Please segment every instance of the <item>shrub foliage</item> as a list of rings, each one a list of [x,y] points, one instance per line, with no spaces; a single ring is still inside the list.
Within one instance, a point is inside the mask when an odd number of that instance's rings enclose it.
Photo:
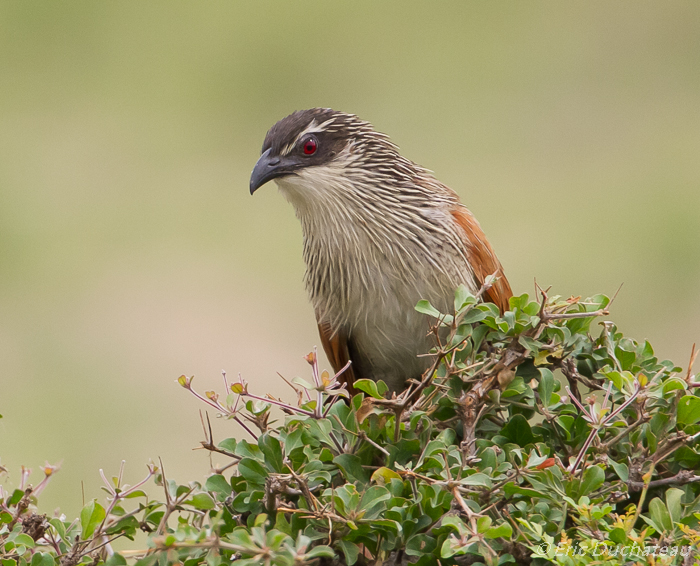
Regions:
[[[295,402],[256,395],[242,379],[226,386],[226,394],[198,393],[184,375],[178,382],[218,414],[241,424],[249,437],[214,442],[208,426],[203,446],[225,462],[204,481],[178,485],[153,464],[145,479],[135,486],[124,486],[121,477],[104,478],[107,502],[90,501],[76,520],[41,515],[36,499],[56,469],[45,467],[43,481],[31,488],[24,472],[17,489],[0,492],[0,553],[3,565],[42,566],[106,563],[115,566],[135,561],[138,566],[174,564],[307,565],[418,564],[422,566],[526,564],[699,564],[700,512],[700,399],[691,362],[687,371],[656,358],[650,344],[623,337],[612,322],[593,323],[606,315],[609,299],[601,295],[588,299],[522,295],[511,299],[511,310],[501,315],[496,307],[460,288],[456,291],[453,313],[440,313],[424,300],[415,307],[424,314],[436,342],[429,371],[399,395],[388,396],[384,383],[360,380],[353,396],[339,383],[342,376],[320,371],[314,352],[308,356],[313,380],[292,379]],[[163,496],[151,499],[141,488],[153,478]],[[118,537],[134,540],[129,550],[114,551],[130,544],[113,543]],[[273,421],[273,406],[283,415]]]

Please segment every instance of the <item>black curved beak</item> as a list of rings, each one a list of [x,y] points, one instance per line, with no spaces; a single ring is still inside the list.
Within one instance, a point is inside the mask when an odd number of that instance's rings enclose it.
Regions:
[[[261,156],[257,162],[252,172],[250,180],[250,193],[251,195],[259,188],[270,180],[292,173],[297,165],[293,160],[287,157],[270,156],[271,149],[267,149]]]

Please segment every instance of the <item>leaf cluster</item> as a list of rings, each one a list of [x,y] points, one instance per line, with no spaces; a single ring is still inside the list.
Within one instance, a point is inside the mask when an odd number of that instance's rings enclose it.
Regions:
[[[416,564],[422,566],[532,564],[690,564],[700,542],[700,398],[691,363],[687,371],[656,357],[650,344],[625,338],[611,322],[593,323],[608,314],[609,299],[601,294],[590,299],[550,297],[543,290],[537,301],[525,295],[511,298],[510,310],[504,313],[461,287],[456,290],[453,312],[443,314],[423,300],[415,307],[431,319],[435,344],[426,373],[399,395],[389,396],[385,384],[360,379],[352,396],[342,384],[342,375],[320,371],[315,353],[308,356],[313,381],[292,380],[296,402],[255,395],[243,379],[229,385],[224,375],[226,394],[196,392],[191,378],[181,377],[179,383],[222,417],[241,423],[249,436],[245,439],[229,438],[217,443],[206,425],[203,446],[223,462],[203,483],[178,484],[152,465],[145,480],[132,487],[123,485],[121,474],[105,483],[107,505],[92,500],[74,522],[61,517],[36,519],[36,490],[26,486],[0,496],[0,550],[4,564],[41,566],[107,563],[114,566],[136,560],[137,566],[235,563],[278,566]],[[145,532],[146,548],[116,552],[114,538],[138,539]],[[140,487],[153,477],[164,496],[150,499]],[[273,422],[273,406],[282,411],[283,419]]]

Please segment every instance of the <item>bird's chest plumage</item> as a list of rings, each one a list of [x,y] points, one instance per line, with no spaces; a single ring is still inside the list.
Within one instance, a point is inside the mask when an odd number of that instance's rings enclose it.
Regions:
[[[461,242],[450,228],[451,216],[437,207],[415,207],[410,216],[402,210],[371,202],[356,203],[348,198],[350,187],[345,187],[341,197],[333,198],[340,191],[330,191],[327,186],[316,190],[307,180],[305,184],[278,183],[283,193],[292,203],[301,222],[304,238],[304,258],[307,266],[306,283],[319,323],[327,323],[334,330],[346,336],[354,366],[361,376],[385,380],[392,389],[400,390],[406,378],[419,378],[431,359],[418,355],[428,353],[433,344],[428,335],[430,323],[426,316],[415,311],[415,304],[422,299],[427,299],[444,312],[450,309],[454,290],[461,282],[476,291],[473,272],[465,259]]]
[[[328,322],[332,328],[347,336],[352,358],[359,375],[383,380],[394,390],[400,390],[406,378],[419,378],[431,360],[424,356],[434,344],[428,333],[431,321],[415,309],[416,302],[425,298],[444,312],[450,311],[454,289],[462,282],[474,289],[473,276],[464,261],[448,256],[456,252],[433,235],[421,234],[423,246],[409,237],[389,239],[387,235],[380,238],[368,230],[356,227],[333,232],[316,225],[313,232],[305,233],[306,282],[319,322]],[[442,263],[436,266],[435,258],[443,255]]]

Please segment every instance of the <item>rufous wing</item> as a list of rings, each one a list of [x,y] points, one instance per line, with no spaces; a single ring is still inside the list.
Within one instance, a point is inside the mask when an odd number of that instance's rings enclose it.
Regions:
[[[458,226],[462,228],[467,246],[468,259],[471,265],[478,283],[481,285],[489,275],[496,274],[497,278],[490,289],[484,293],[484,300],[496,304],[502,312],[509,309],[509,300],[513,293],[501,265],[478,222],[472,214],[466,207],[459,205],[450,211]]]
[[[350,359],[350,355],[347,338],[342,331],[333,333],[329,323],[319,323],[318,327],[322,345],[333,369],[336,373],[342,369]],[[352,364],[339,376],[339,380],[347,385],[348,390],[352,395],[356,392],[353,387],[356,377]]]

